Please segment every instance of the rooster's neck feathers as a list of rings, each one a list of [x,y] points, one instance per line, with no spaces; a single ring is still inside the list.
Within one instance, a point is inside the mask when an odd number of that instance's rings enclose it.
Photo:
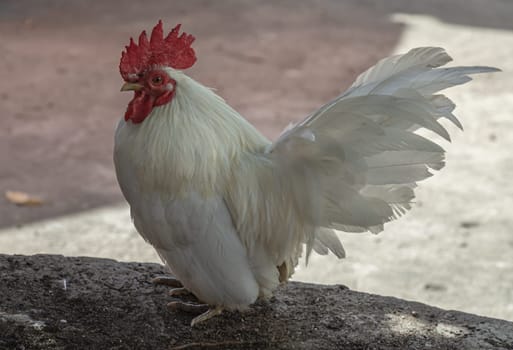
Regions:
[[[220,97],[210,89],[200,84],[179,71],[167,68],[167,72],[177,83],[176,95],[171,103],[155,108],[146,120],[140,124],[125,123],[118,128],[117,138],[125,147],[129,147],[138,163],[137,172],[142,184],[150,190],[164,191],[171,195],[188,192],[190,184],[195,184],[196,191],[199,183],[204,194],[213,193],[224,187],[230,176],[230,170],[242,154],[249,152],[261,152],[271,143]]]

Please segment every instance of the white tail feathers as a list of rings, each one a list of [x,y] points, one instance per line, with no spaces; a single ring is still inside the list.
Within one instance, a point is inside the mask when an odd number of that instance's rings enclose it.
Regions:
[[[345,251],[340,241],[333,230],[325,228],[318,228],[316,233],[314,242],[312,247],[318,254],[322,255],[326,255],[330,251],[334,254],[339,258],[345,258]],[[312,250],[308,249],[308,253]],[[307,257],[308,260],[308,254]]]
[[[462,67],[438,68],[451,60],[442,48],[425,47],[414,49],[403,55],[394,56],[383,60],[359,76],[351,87],[343,94],[327,104],[298,124],[288,128],[268,150],[268,155],[286,181],[292,181],[299,176],[303,184],[301,193],[289,193],[298,201],[307,201],[319,207],[300,206],[301,210],[309,210],[310,213],[297,212],[298,217],[311,217],[312,212],[317,214],[309,224],[317,228],[308,236],[301,239],[308,244],[308,253],[312,249],[323,255],[330,250],[340,258],[346,254],[331,228],[354,232],[370,231],[376,233],[383,229],[383,224],[402,215],[411,208],[416,183],[432,175],[432,170],[440,170],[444,165],[444,151],[439,145],[414,132],[420,128],[428,129],[450,141],[450,135],[438,120],[444,117],[461,129],[462,125],[453,114],[455,105],[449,98],[435,93],[446,88],[470,81],[469,74],[495,72],[499,69],[488,67]]]

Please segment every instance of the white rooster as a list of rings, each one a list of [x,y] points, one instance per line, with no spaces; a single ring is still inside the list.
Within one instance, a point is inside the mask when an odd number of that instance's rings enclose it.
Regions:
[[[148,39],[144,31],[136,44],[132,39],[121,56],[120,71],[125,83],[121,91],[134,90],[134,96],[116,130],[114,155],[117,177],[122,191],[131,208],[131,214],[138,232],[153,246],[177,280],[171,280],[171,284],[184,287],[172,290],[174,296],[188,290],[202,303],[209,306],[207,311],[193,319],[192,326],[223,311],[244,309],[261,297],[269,296],[278,285],[291,277],[305,246],[307,258],[312,249],[321,255],[331,252],[341,259],[346,254],[334,230],[353,232],[381,232],[385,223],[400,216],[410,209],[416,183],[432,175],[430,171],[444,167],[444,151],[439,145],[415,133],[419,129],[428,129],[449,140],[449,135],[438,120],[444,117],[461,128],[461,124],[452,113],[456,105],[437,91],[470,81],[469,74],[498,71],[489,67],[462,67],[438,68],[451,60],[442,48],[427,47],[414,49],[405,54],[383,59],[360,76],[346,92],[320,108],[297,125],[287,128],[275,142],[269,141],[215,93],[184,74],[183,70],[193,65],[197,59],[191,45],[195,37],[184,33],[179,36],[179,24],[165,38],[160,20]],[[171,306],[184,309],[197,309],[197,305],[176,301]]]

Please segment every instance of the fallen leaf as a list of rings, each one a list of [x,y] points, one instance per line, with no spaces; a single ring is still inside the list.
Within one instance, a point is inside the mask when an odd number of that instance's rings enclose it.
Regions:
[[[6,191],[5,194],[6,199],[10,202],[17,205],[22,206],[34,206],[43,204],[43,200],[39,197],[30,195],[24,192],[16,191]]]

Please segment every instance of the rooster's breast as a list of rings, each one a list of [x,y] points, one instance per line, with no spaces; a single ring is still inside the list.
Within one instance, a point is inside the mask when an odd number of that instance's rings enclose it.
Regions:
[[[240,309],[254,302],[259,294],[259,286],[255,278],[247,252],[236,232],[229,212],[222,197],[215,194],[206,197],[192,190],[176,195],[147,189],[138,176],[137,167],[138,161],[130,151],[130,147],[125,147],[126,135],[122,125],[117,129],[114,157],[117,177],[122,191],[130,206],[134,224],[139,233],[155,248],[162,259],[182,284],[202,301],[212,305],[220,305],[230,309]]]

